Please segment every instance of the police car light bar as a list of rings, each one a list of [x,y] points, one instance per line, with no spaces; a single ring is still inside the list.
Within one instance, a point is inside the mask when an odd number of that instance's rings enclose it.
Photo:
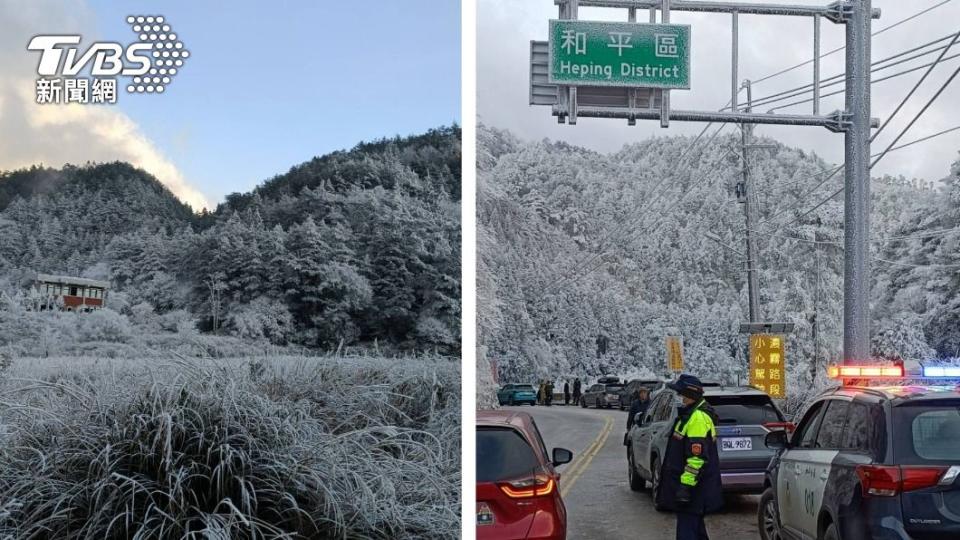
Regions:
[[[896,365],[890,366],[829,366],[827,372],[828,377],[836,379],[859,378],[903,378],[904,374],[903,366]]]
[[[960,366],[947,367],[935,366],[925,366],[923,369],[923,376],[930,378],[960,378]]]

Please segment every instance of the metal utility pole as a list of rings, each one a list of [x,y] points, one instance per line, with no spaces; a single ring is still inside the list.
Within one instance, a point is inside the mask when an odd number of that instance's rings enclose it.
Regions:
[[[871,0],[851,0],[843,4],[848,11],[846,23],[846,113],[849,117],[849,125],[845,132],[845,217],[844,240],[845,253],[844,270],[844,341],[843,364],[870,359],[870,310],[869,306],[871,282],[869,252],[870,210],[870,177],[871,81],[870,70],[871,48]]]
[[[742,167],[742,192],[744,199],[746,226],[746,259],[749,305],[749,321],[753,323],[760,321],[759,290],[757,267],[758,250],[753,232],[753,224],[757,222],[755,198],[751,189],[748,153],[752,139],[753,124],[745,123],[741,125],[742,140],[741,145]],[[749,81],[744,81],[744,87],[747,93],[747,102],[746,113],[752,112],[752,89]]]

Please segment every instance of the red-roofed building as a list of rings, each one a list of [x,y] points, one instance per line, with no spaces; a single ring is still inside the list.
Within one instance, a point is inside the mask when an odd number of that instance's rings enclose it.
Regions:
[[[62,299],[64,309],[68,311],[81,311],[85,312],[100,309],[105,306],[108,291],[110,284],[106,281],[74,277],[43,274],[38,274],[35,282],[35,286],[40,294],[51,301],[42,306],[47,309],[52,308],[57,299]]]

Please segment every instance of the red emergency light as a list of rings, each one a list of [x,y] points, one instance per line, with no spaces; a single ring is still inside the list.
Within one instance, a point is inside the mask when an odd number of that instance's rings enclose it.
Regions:
[[[837,366],[828,366],[827,372],[828,378],[841,379],[864,378],[904,378],[904,369],[902,365],[871,366],[865,365],[843,365]]]

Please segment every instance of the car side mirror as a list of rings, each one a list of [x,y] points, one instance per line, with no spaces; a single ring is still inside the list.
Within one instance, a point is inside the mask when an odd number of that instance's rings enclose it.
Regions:
[[[788,433],[784,430],[776,430],[768,433],[765,437],[764,441],[767,448],[777,450],[787,448],[789,447]]]
[[[636,413],[634,419],[634,425],[639,426],[643,425],[644,414],[642,413]]]
[[[563,448],[554,448],[552,451],[552,464],[556,466],[562,465],[571,462],[573,458],[573,454],[570,450]]]

